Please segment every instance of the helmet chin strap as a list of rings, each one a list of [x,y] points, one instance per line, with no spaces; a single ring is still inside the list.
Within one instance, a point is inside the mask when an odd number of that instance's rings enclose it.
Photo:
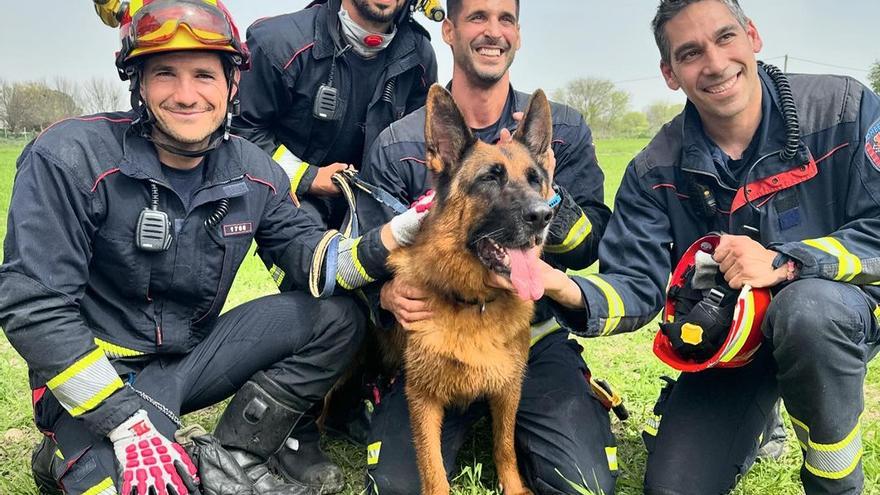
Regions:
[[[240,100],[235,96],[233,91],[236,85],[234,78],[235,72],[234,66],[229,66],[226,70],[228,84],[227,113],[223,125],[217,128],[209,137],[208,143],[203,149],[191,150],[182,148],[163,138],[157,139],[154,130],[157,135],[171,138],[155,124],[155,118],[140,96],[140,74],[131,76],[131,95],[132,107],[140,110],[138,118],[131,125],[138,126],[140,135],[158,147],[172,154],[189,158],[195,158],[202,157],[215,149],[224,141],[229,140],[232,117],[240,112]]]
[[[204,156],[218,147],[220,143],[228,138],[228,134],[223,128],[219,128],[213,132],[206,147],[196,150],[190,150],[179,147],[164,139],[156,139],[156,134],[163,136],[168,135],[160,129],[150,127],[150,129],[144,128],[147,132],[142,134],[143,137],[158,147],[172,154],[189,158],[195,158]]]

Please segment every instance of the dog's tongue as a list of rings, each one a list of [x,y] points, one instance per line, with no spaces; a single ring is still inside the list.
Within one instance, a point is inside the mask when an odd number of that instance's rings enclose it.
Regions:
[[[542,297],[544,292],[544,288],[541,279],[538,264],[538,250],[534,249],[527,250],[523,249],[507,249],[510,261],[511,279],[513,285],[519,297],[524,300],[531,300],[536,301]]]

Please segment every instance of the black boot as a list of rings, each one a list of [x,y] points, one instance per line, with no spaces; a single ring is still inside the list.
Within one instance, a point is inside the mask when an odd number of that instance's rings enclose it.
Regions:
[[[258,372],[235,395],[222,415],[215,430],[214,435],[239,463],[252,481],[257,492],[261,494],[284,495],[313,495],[317,493],[306,486],[294,483],[286,483],[276,477],[270,471],[266,461],[281,449],[293,428],[302,416],[307,404],[287,392],[262,372]]]
[[[329,396],[323,420],[323,432],[328,435],[344,439],[353,444],[366,447],[369,434],[372,408],[368,408],[367,403],[371,401],[374,389],[378,392],[378,388],[371,383],[365,383],[367,379],[362,369],[358,368],[354,371],[355,375],[351,377],[340,386],[336,387]]]
[[[327,495],[339,493],[344,489],[344,475],[341,469],[330,460],[320,448],[320,434],[317,427],[316,420],[317,411],[313,409],[303,416],[280,451],[275,454],[275,461],[278,472],[285,480],[307,486],[315,493],[322,495]]]
[[[35,483],[39,491],[40,495],[64,495],[54,476],[58,463],[63,462],[56,454],[58,450],[56,444],[48,437],[44,436],[40,443],[35,445],[32,455],[32,475]]]

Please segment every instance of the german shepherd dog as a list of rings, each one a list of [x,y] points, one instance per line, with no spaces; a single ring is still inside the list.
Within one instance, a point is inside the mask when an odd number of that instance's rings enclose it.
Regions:
[[[425,136],[427,165],[432,172],[437,195],[414,244],[397,250],[388,259],[396,277],[427,292],[433,318],[415,323],[406,331],[399,327],[388,335],[397,347],[406,378],[405,393],[409,407],[423,495],[449,494],[449,487],[441,455],[441,427],[446,406],[463,407],[481,397],[488,400],[492,417],[495,460],[500,483],[505,494],[530,494],[519,475],[514,447],[514,427],[530,340],[530,325],[534,303],[543,293],[537,260],[553,212],[545,200],[551,187],[546,161],[552,133],[550,106],[542,90],[533,94],[522,122],[512,139],[492,146],[476,139],[447,91],[435,84],[428,94]],[[493,272],[510,278],[515,292],[488,285]]]

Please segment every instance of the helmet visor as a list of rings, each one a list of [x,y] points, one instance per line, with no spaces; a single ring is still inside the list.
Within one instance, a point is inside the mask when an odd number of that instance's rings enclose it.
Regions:
[[[182,25],[186,26],[191,35],[200,42],[209,45],[232,45],[234,37],[231,26],[221,10],[211,5],[200,2],[154,2],[140,9],[132,20],[130,31],[134,48],[138,48],[160,46],[172,40]]]

